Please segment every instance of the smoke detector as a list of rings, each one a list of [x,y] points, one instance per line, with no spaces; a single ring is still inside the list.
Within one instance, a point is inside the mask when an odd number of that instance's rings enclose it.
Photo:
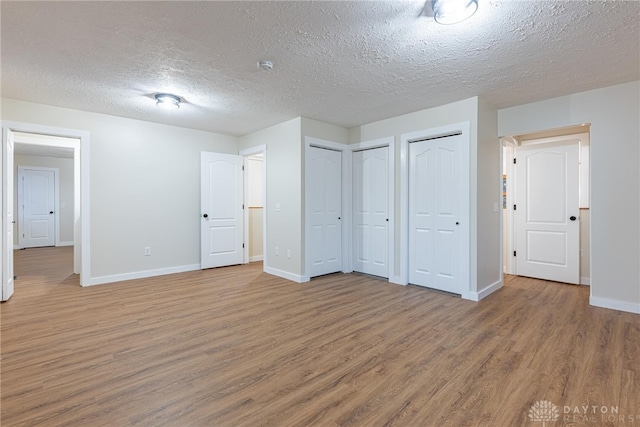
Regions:
[[[260,60],[257,65],[259,70],[264,70],[269,71],[273,69],[273,63],[270,61],[264,60]]]

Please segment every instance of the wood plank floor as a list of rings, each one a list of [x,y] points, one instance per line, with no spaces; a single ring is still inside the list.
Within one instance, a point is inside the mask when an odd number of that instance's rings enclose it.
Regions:
[[[640,425],[640,316],[588,306],[589,288],[508,276],[505,287],[479,303],[416,287],[392,285],[380,279],[355,274],[326,276],[301,285],[262,273],[260,263],[82,288],[72,273],[72,248],[44,248],[19,251],[15,253],[16,292],[9,302],[1,304],[1,426],[534,426],[543,425],[527,419],[530,406],[543,399],[558,405],[560,419],[545,425],[626,425],[618,417],[634,417],[635,425]],[[601,413],[602,407],[617,409],[615,421]],[[589,405],[588,415],[575,414],[576,406]],[[571,415],[564,414],[564,406],[571,407]]]

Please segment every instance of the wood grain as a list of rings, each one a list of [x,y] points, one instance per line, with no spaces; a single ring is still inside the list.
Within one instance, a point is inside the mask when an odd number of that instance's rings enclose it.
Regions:
[[[263,273],[260,263],[81,288],[72,273],[72,248],[41,248],[15,252],[15,296],[1,306],[1,426],[388,426],[528,426],[527,411],[538,400],[550,400],[561,408],[581,405],[618,406],[620,414],[640,416],[640,316],[588,306],[589,288],[510,276],[505,277],[505,287],[478,303],[418,287],[392,285],[383,280],[358,274],[325,276],[301,285]],[[562,416],[556,425],[621,425],[617,422],[564,422]]]

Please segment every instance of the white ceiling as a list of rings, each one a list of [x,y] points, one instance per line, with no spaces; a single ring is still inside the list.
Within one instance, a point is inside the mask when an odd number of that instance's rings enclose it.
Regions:
[[[479,95],[500,108],[640,79],[640,1],[479,0],[479,10],[471,19],[455,26],[442,26],[421,13],[425,2],[391,0],[387,1],[272,1],[74,2],[1,2],[1,93],[4,97],[236,135],[246,134],[300,116],[350,127]],[[166,91],[181,96],[185,102],[179,111],[168,112],[155,107],[153,94]],[[263,58],[274,62],[273,71],[259,71],[255,63]]]

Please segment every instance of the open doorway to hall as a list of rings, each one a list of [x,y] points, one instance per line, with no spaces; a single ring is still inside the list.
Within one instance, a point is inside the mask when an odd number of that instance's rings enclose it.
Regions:
[[[78,213],[79,188],[77,184],[76,151],[73,146],[78,145],[80,139],[24,132],[13,132],[14,143],[13,162],[13,192],[14,220],[13,263],[14,289],[17,295],[33,293],[39,282],[56,283],[72,283],[79,286],[79,277],[74,274],[74,254],[76,247],[76,220]]]
[[[589,145],[590,131],[588,123],[566,128],[547,130],[529,134],[502,136],[502,145],[503,271],[505,275],[504,283],[507,287],[511,276],[524,276],[565,283],[590,285],[590,214]]]
[[[246,219],[247,225],[245,228],[247,234],[246,243],[247,256],[244,258],[250,262],[254,262],[263,261],[264,257],[264,160],[264,153],[263,151],[245,156],[245,173],[246,171],[245,190]]]

